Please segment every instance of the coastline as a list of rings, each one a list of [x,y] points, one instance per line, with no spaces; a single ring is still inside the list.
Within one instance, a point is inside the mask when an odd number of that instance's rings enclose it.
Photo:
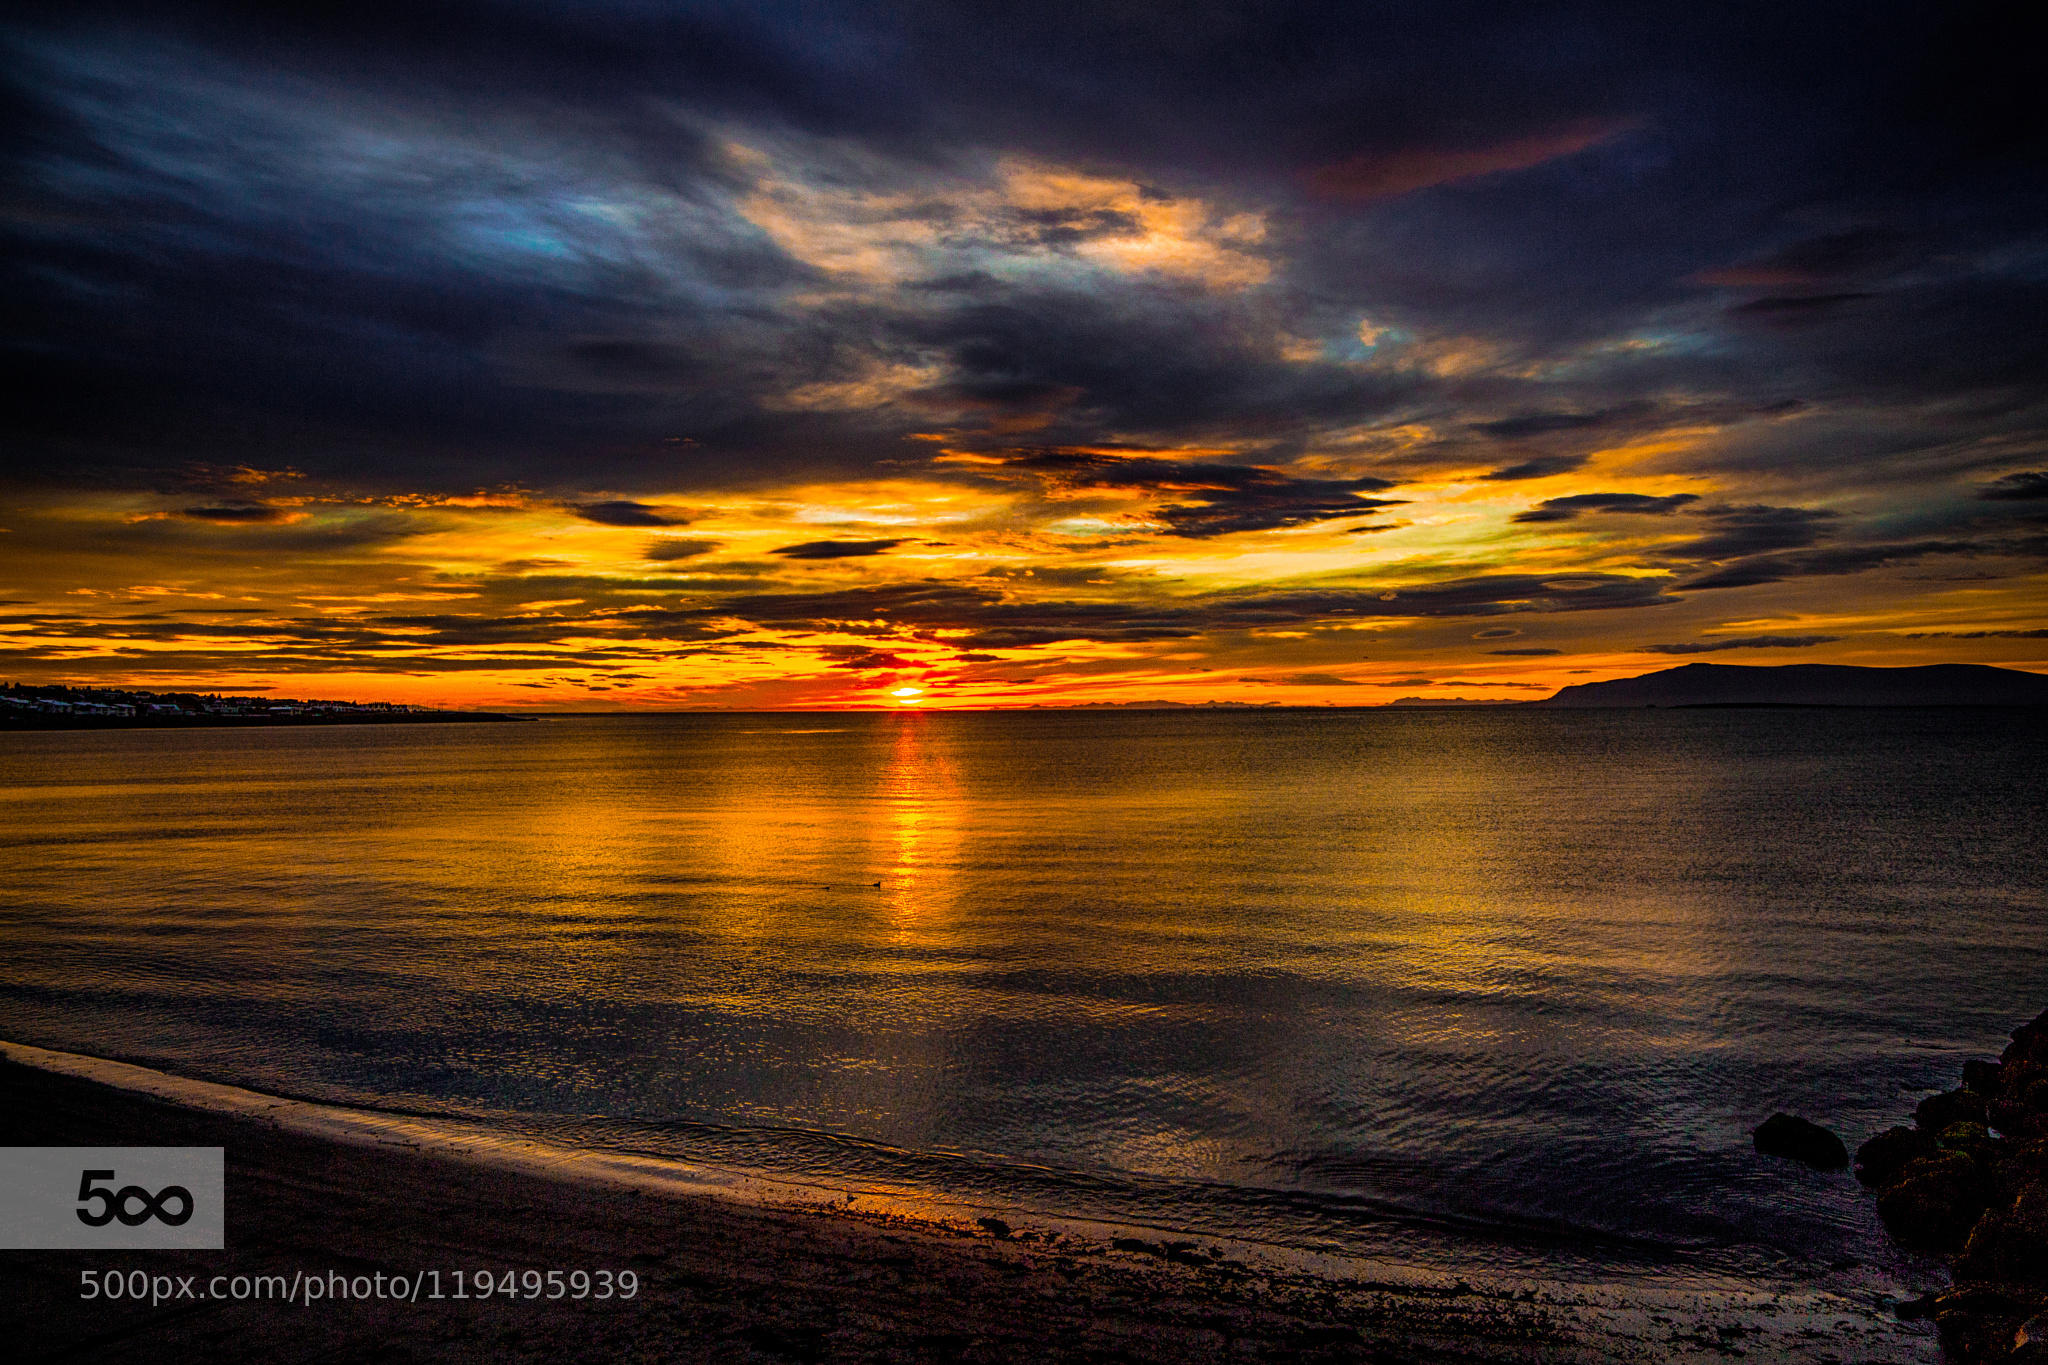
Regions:
[[[532,720],[530,716],[485,712],[441,712],[416,714],[296,716],[85,716],[73,717],[0,715],[0,733],[35,733],[69,731],[133,730],[258,729],[437,724],[508,723]]]
[[[1488,1362],[1724,1359],[1735,1353],[1777,1360],[1934,1360],[1932,1332],[1896,1320],[1886,1305],[1829,1294],[1707,1293],[1553,1284],[1489,1287],[1369,1278],[1249,1249],[1131,1238],[1023,1215],[985,1226],[965,1208],[839,1194],[742,1173],[543,1146],[450,1124],[286,1100],[98,1059],[0,1043],[0,1142],[9,1145],[207,1145],[227,1148],[229,1249],[221,1252],[0,1252],[0,1324],[32,1359],[149,1359],[259,1350],[277,1358],[508,1359],[643,1355],[667,1359],[1156,1361],[1301,1359]],[[632,1269],[643,1288],[633,1302],[205,1302],[157,1307],[80,1301],[80,1270],[139,1268],[192,1275]]]

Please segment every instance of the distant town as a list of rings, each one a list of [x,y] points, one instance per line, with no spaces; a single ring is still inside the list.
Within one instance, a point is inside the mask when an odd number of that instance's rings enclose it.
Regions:
[[[491,713],[450,711],[395,703],[260,697],[126,689],[0,683],[0,728],[27,729],[197,725],[234,725],[509,720],[515,718]]]

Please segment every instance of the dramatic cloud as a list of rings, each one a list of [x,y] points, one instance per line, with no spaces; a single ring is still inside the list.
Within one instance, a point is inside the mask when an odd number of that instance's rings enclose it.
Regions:
[[[659,527],[685,524],[687,519],[670,515],[658,508],[634,501],[616,500],[575,505],[571,510],[581,519],[601,525],[625,527]]]
[[[770,553],[796,560],[825,560],[871,556],[882,554],[905,542],[901,539],[876,539],[872,540],[828,540],[800,543],[775,548]]]
[[[1489,481],[1520,481],[1547,477],[1572,471],[1583,466],[1588,458],[1585,454],[1537,457],[1490,471],[1481,477]]]
[[[2033,500],[2048,499],[2048,471],[2024,471],[2005,475],[1982,486],[1979,491],[1979,497],[1989,500]]]
[[[1692,559],[1714,561],[1810,546],[1826,535],[1838,514],[1826,509],[1755,504],[1710,507],[1702,514],[1717,526],[1715,530],[1672,548],[1671,555]]]
[[[2027,664],[2047,572],[2048,251],[2039,220],[2048,157],[2024,12],[1981,3],[1705,10],[1525,6],[853,4],[832,11],[619,0],[351,7],[26,3],[8,10],[4,319],[12,400],[0,449],[0,564],[19,613],[0,627],[0,653],[24,679],[132,677],[291,691],[295,672],[381,696],[630,706],[870,704],[911,678],[929,705],[1272,697],[1275,684],[1377,702],[1403,676],[1478,674],[1466,688],[1555,686],[1571,663],[1618,672],[1644,638],[1744,648],[1741,622],[1813,622],[1815,658]],[[1542,616],[1557,647],[1472,649]]]
[[[675,537],[662,537],[648,543],[643,552],[645,560],[656,562],[667,562],[698,557],[711,553],[721,547],[716,541]]]
[[[1771,635],[1765,634],[1694,642],[1646,645],[1638,646],[1639,652],[1681,655],[1687,655],[1753,648],[1808,648],[1837,641],[1840,637],[1831,635]]]
[[[1091,489],[1143,492],[1157,500],[1155,515],[1168,533],[1196,539],[1239,532],[1264,530],[1360,516],[1404,501],[1365,496],[1392,487],[1390,480],[1372,476],[1343,479],[1300,478],[1273,468],[1200,462],[1090,450],[1034,450],[988,461],[994,470],[1023,472],[1037,476],[1049,490],[1068,496]]]
[[[1908,632],[1908,639],[2048,639],[2048,628],[2029,629],[2007,629],[1937,632]]]
[[[1516,514],[1511,520],[1522,523],[1567,522],[1589,512],[1665,515],[1700,499],[1694,494],[1678,494],[1659,496],[1623,493],[1598,492],[1565,496],[1545,500],[1529,510]]]
[[[1824,577],[1854,574],[1885,566],[1914,562],[1934,554],[1971,554],[1979,547],[1964,540],[1925,540],[1912,542],[1875,544],[1784,555],[1761,555],[1735,560],[1717,570],[1684,581],[1682,587],[1693,590],[1746,587],[1805,577]]]
[[[194,520],[224,524],[276,524],[293,520],[293,514],[289,509],[264,505],[217,505],[180,508],[179,515]]]

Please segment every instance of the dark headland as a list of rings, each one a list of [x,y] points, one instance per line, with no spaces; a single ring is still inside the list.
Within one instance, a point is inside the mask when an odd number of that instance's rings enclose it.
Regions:
[[[527,718],[490,712],[453,711],[406,704],[136,690],[0,683],[0,730],[231,727],[290,725],[325,725],[511,721]]]
[[[1983,665],[1940,665],[1909,667],[1877,667],[1810,664],[1775,666],[1748,666],[1693,663],[1637,677],[1566,686],[1552,697],[1529,705],[1559,708],[1765,706],[1878,707],[1970,706],[1981,707],[2048,706],[2048,675]]]

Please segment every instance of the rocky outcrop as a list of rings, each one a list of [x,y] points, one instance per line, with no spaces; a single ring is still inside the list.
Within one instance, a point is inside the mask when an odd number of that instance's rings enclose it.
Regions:
[[[1828,1129],[1805,1119],[1781,1112],[1775,1113],[1753,1132],[1753,1143],[1758,1153],[1791,1159],[1824,1171],[1842,1170],[1849,1165],[1848,1153],[1838,1137]]]
[[[2048,1010],[2016,1032],[1998,1062],[1974,1061],[1965,1065],[1963,1088],[1928,1097],[1916,1107],[1914,1127],[1892,1127],[1865,1141],[1856,1153],[1856,1176],[1877,1191],[1879,1215],[1901,1245],[1948,1256],[1956,1285],[1933,1299],[1932,1310],[1948,1357],[1958,1363],[2048,1361]]]

